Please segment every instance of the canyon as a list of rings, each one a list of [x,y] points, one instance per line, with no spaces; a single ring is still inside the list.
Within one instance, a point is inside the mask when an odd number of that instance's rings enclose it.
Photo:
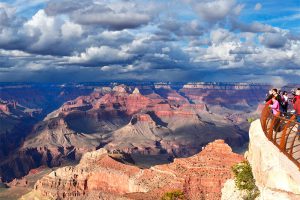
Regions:
[[[22,199],[33,199],[37,197],[49,199],[160,199],[166,192],[179,190],[184,192],[186,198],[191,200],[198,199],[204,199],[213,200],[221,198],[221,190],[226,180],[232,177],[231,170],[231,166],[243,160],[242,156],[232,152],[231,148],[220,139],[208,144],[200,153],[191,157],[175,159],[173,163],[154,166],[149,169],[141,169],[135,166],[123,163],[127,160],[122,158],[122,154],[110,154],[107,150],[103,149],[84,154],[79,164],[74,167],[69,166],[58,169],[45,176],[36,183],[33,191],[25,195]]]
[[[7,112],[5,105],[0,108],[0,122],[13,127],[15,123],[4,121],[8,117],[17,117],[23,124],[27,124],[27,129],[13,130],[10,135],[16,135],[18,142],[5,153],[0,154],[0,175],[4,182],[9,182],[16,178],[21,178],[29,174],[31,170],[43,166],[52,168],[66,165],[75,166],[86,153],[104,149],[108,155],[118,154],[123,155],[128,155],[131,165],[145,170],[161,164],[168,164],[179,158],[185,158],[196,155],[210,142],[221,138],[232,147],[235,152],[243,152],[249,139],[248,134],[249,123],[246,119],[259,116],[259,104],[264,100],[266,91],[271,87],[267,85],[236,83],[129,83],[124,84],[114,83],[63,85],[48,85],[44,86],[26,85],[0,85],[0,97],[5,104],[12,109],[15,101],[16,108],[25,112]],[[27,97],[25,93],[30,93]]]

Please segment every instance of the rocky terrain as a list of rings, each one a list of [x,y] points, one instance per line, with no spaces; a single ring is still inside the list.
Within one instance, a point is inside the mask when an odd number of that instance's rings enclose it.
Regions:
[[[300,178],[299,167],[284,154],[267,138],[262,128],[260,120],[252,121],[249,133],[250,139],[248,151],[244,154],[251,166],[253,176],[255,180],[255,184],[258,188],[260,194],[255,200],[296,200],[300,199]],[[237,200],[244,199],[248,192],[245,190],[239,190],[235,185],[234,180],[230,179],[226,181],[222,190],[222,200]],[[298,155],[300,151],[294,150],[294,155]],[[298,145],[294,143],[296,149]],[[247,175],[243,174],[245,178]]]
[[[199,153],[191,157],[176,159],[171,164],[160,165],[154,166],[149,169],[141,169],[132,165],[126,164],[127,159],[118,154],[110,153],[104,148],[85,154],[82,158],[79,164],[74,167],[70,166],[61,168],[45,176],[36,183],[33,191],[21,198],[27,200],[36,198],[53,199],[155,199],[159,199],[167,192],[177,190],[182,191],[187,199],[206,199],[211,200],[220,199],[221,195],[221,189],[224,183],[228,178],[232,177],[231,170],[232,165],[243,160],[243,157],[232,152],[231,148],[221,140],[217,140],[209,144]]]
[[[38,120],[38,115],[40,114],[40,110],[36,109],[30,109],[23,106],[14,101],[4,101],[0,99],[0,161],[4,159],[10,155],[22,142],[27,135],[31,130],[31,128]]]
[[[83,154],[103,147],[109,151],[130,154],[136,163],[143,167],[149,167],[155,164],[171,162],[174,157],[186,157],[196,154],[208,143],[216,139],[223,139],[235,150],[241,149],[248,141],[247,129],[249,125],[246,119],[250,116],[255,116],[258,103],[263,101],[267,86],[261,85],[202,83],[177,84],[155,83],[156,84],[127,85],[113,84],[94,88],[92,93],[67,101],[60,107],[47,115],[44,120],[35,124],[30,134],[16,152],[0,162],[0,174],[4,180],[9,181],[16,177],[20,178],[28,173],[30,169],[45,165],[49,167],[59,166],[66,163],[79,161]]]
[[[0,83],[0,99],[7,101],[13,101],[25,107],[33,109],[40,109],[41,113],[40,117],[42,118],[49,113],[61,106],[64,102],[75,98],[81,95],[86,95],[92,92],[95,87],[89,84],[84,85],[78,84],[62,84],[40,83],[36,84],[32,83]]]

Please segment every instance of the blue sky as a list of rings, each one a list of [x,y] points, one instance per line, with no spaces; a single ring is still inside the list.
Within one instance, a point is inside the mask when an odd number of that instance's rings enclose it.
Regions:
[[[271,81],[277,84],[283,84],[287,82],[299,82],[300,70],[300,0],[275,1],[271,0],[174,0],[170,1],[122,0],[88,0],[84,1],[70,0],[7,0],[0,3],[0,81],[22,81],[52,82],[120,80],[194,81],[222,81],[267,82]]]

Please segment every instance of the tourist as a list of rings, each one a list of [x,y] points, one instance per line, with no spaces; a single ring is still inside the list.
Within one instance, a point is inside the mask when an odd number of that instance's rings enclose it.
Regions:
[[[295,113],[297,118],[297,122],[299,122],[300,124],[300,88],[297,88],[296,93],[295,91],[295,96],[293,100],[293,106],[295,110]]]
[[[275,96],[274,94],[271,100],[272,101],[272,105],[270,105],[268,106],[272,109],[272,113],[275,115],[277,115],[279,112],[279,103],[277,99],[278,99],[278,95],[276,92]]]
[[[300,88],[297,88],[296,92],[295,90],[295,95],[292,102],[293,102],[293,106],[295,110],[296,118],[296,120],[299,124],[300,122]],[[298,137],[299,142],[300,140],[300,126],[298,123],[298,133],[297,131]]]
[[[288,98],[289,100],[287,91],[284,91],[282,97],[280,98],[282,98],[281,102],[282,110],[284,113],[287,113],[288,107]]]
[[[266,99],[265,98],[265,102],[267,105],[271,105],[272,103],[272,98],[277,94],[277,90],[278,89],[274,88],[270,90],[269,90],[268,94],[269,93]]]

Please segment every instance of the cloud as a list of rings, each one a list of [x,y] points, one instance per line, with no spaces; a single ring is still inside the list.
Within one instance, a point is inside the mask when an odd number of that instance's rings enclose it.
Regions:
[[[131,29],[147,24],[153,19],[154,15],[151,4],[145,7],[141,3],[130,1],[121,1],[117,3],[113,1],[105,1],[101,2],[93,1],[82,1],[80,2],[68,0],[58,1],[50,2],[45,9],[45,12],[49,15],[57,15],[64,14],[69,15],[70,19],[75,22],[82,25],[87,25],[91,26],[95,25],[114,30]]]
[[[260,3],[256,3],[254,7],[254,10],[257,11],[261,10],[262,6],[262,4]]]
[[[122,50],[120,49],[116,49],[106,46],[102,46],[100,47],[89,47],[86,51],[75,56],[73,56],[69,57],[69,63],[74,64],[93,65],[93,66],[98,65],[105,63],[123,62],[131,58],[133,56]]]
[[[280,48],[284,47],[288,39],[279,33],[266,33],[261,36],[260,37],[260,42],[264,45],[269,48]]]
[[[218,44],[223,42],[224,41],[232,41],[236,38],[235,37],[232,33],[225,29],[219,29],[221,28],[214,30],[211,31],[210,36],[211,42],[214,44]]]
[[[205,0],[201,1],[191,0],[167,1],[107,0],[89,0],[85,1],[73,0],[32,0],[27,5],[25,0],[18,0],[12,3],[0,3],[0,81],[25,81],[29,80],[44,81],[52,81],[54,76],[59,81],[96,81],[100,79],[127,79],[150,80],[155,78],[165,80],[189,80],[226,81],[252,80],[263,81],[267,77],[292,77],[288,80],[299,80],[300,74],[295,72],[300,67],[300,39],[295,27],[291,28],[281,25],[281,15],[274,13],[273,7],[268,4],[264,4],[264,9],[269,11],[273,18],[267,21],[258,14],[253,12],[262,8],[260,3],[256,4],[253,11],[253,2],[247,1],[223,0]],[[298,10],[285,17],[296,19]]]
[[[54,1],[50,1],[45,8],[45,13],[52,16],[60,14],[66,14],[71,13],[84,7],[89,4],[92,4],[92,1],[88,0],[83,1],[65,0],[52,0]]]
[[[233,28],[236,29],[240,30],[244,32],[262,33],[267,32],[275,32],[276,30],[273,26],[266,24],[265,24],[258,22],[253,22],[249,24],[245,23],[235,20],[233,21],[232,22]]]
[[[239,15],[242,9],[243,9],[243,5],[237,4],[235,0],[214,0],[210,1],[206,0],[201,2],[197,1],[192,1],[192,5],[195,10],[196,10],[198,15],[202,17],[205,21],[213,23],[223,20],[228,16],[233,15]]]
[[[181,37],[198,36],[202,35],[204,32],[204,27],[202,27],[200,23],[196,20],[194,20],[187,22],[183,22],[177,21],[173,19],[172,20],[168,19],[168,20],[162,22],[158,27],[159,27],[161,32],[156,32],[159,34],[163,34],[168,35],[171,37],[173,36],[171,35],[176,35],[176,37]]]

